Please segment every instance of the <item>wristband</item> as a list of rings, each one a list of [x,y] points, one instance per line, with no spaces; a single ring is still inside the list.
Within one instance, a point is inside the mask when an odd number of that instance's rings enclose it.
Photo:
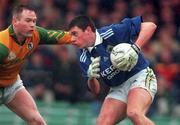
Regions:
[[[138,45],[134,44],[130,46],[134,49],[137,54],[141,51],[140,47]]]

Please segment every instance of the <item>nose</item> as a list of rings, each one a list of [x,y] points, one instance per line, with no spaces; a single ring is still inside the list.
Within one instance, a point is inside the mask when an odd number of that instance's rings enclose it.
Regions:
[[[71,39],[72,42],[73,40],[73,44],[76,43],[76,38],[72,36]]]
[[[36,25],[36,23],[32,22],[30,24],[31,29],[32,27],[33,29]]]

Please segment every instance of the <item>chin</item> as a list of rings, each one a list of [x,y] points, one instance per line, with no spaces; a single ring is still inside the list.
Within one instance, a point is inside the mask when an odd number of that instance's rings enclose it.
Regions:
[[[32,37],[32,33],[30,34],[25,34],[25,37]]]

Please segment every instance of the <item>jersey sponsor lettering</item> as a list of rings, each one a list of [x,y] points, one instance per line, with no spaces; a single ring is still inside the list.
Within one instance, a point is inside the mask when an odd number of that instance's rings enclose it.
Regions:
[[[121,71],[117,69],[112,65],[111,66],[107,68],[100,73],[102,77],[104,77],[110,80],[111,79]]]

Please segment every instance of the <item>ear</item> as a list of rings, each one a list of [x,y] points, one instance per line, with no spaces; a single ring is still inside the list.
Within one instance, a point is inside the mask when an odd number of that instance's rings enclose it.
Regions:
[[[91,32],[92,32],[92,30],[90,26],[87,26],[86,30],[84,31]]]
[[[17,23],[17,18],[13,17],[12,19],[12,23],[13,25]]]

